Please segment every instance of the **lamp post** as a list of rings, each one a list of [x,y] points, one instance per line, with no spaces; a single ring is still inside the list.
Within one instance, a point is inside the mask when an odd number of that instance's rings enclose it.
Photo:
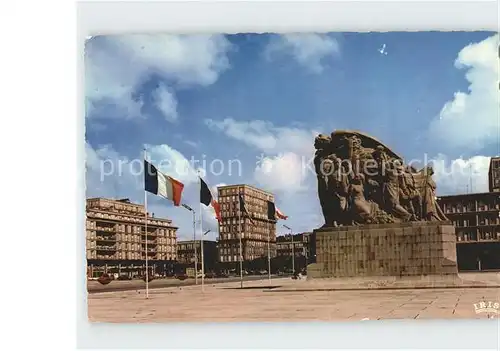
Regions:
[[[294,245],[292,229],[286,225],[284,225],[282,226],[290,231],[292,247],[292,269],[294,275],[295,273],[295,256]]]
[[[194,249],[195,269],[195,285],[199,284],[198,283],[198,277],[197,270],[198,266],[197,253],[196,233],[196,214],[194,210],[189,206],[185,204],[182,204],[183,207],[192,212],[193,216],[193,241]]]
[[[204,249],[202,245],[201,252],[202,270],[202,282],[204,282],[205,271],[204,258]],[[203,237],[208,234],[211,230],[209,229],[203,233]],[[202,242],[203,244],[203,241]]]

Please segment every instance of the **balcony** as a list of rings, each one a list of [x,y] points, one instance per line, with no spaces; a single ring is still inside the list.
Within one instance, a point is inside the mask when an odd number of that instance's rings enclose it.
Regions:
[[[92,239],[96,241],[109,242],[115,242],[117,241],[111,238],[110,237],[110,236],[105,237],[101,236],[98,236]]]
[[[147,240],[143,240],[145,239],[141,240],[141,244],[145,245],[146,243],[146,241],[148,245],[155,245],[157,244],[157,240],[156,239],[150,240],[145,241]]]
[[[95,257],[98,259],[106,260],[107,259],[116,259],[116,257],[113,253],[112,255],[96,255]]]
[[[116,245],[108,246],[100,245],[96,245],[96,250],[99,251],[115,251],[117,250]]]

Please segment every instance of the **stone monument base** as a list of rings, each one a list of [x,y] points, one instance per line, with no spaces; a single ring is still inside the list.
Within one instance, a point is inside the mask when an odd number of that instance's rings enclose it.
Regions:
[[[458,275],[456,249],[456,238],[454,226],[447,222],[411,222],[407,223],[381,224],[322,228],[315,230],[313,235],[315,239],[316,263],[308,265],[307,279],[323,278],[382,277],[409,278],[407,277],[446,276],[453,280]]]

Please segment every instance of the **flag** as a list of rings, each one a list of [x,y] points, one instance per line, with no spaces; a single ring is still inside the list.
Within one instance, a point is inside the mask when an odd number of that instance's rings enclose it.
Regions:
[[[219,223],[222,221],[220,207],[219,203],[214,199],[213,198],[211,204],[214,209],[216,214],[216,218]]]
[[[239,194],[239,206],[240,211],[247,215],[247,216],[252,224],[255,224],[250,216],[249,211],[248,211],[243,198],[242,195],[243,194]]]
[[[216,199],[213,196],[208,186],[200,176],[201,187],[200,188],[200,202],[206,206],[210,206],[210,205],[214,208],[216,215],[216,217],[219,222],[221,221],[220,206]]]
[[[268,211],[267,212],[267,218],[270,220],[276,220],[276,209],[275,204],[271,201],[267,201],[267,207]]]
[[[276,216],[280,219],[287,220],[288,216],[284,214],[277,208],[276,209]]]
[[[268,215],[267,215],[269,220],[276,220],[276,218],[285,220],[289,217],[285,215],[275,206],[275,204],[271,201],[266,202],[268,203]]]
[[[145,187],[145,191],[158,195],[173,201],[175,206],[179,206],[181,202],[181,199],[184,186],[181,182],[161,172],[152,164],[144,160]]]

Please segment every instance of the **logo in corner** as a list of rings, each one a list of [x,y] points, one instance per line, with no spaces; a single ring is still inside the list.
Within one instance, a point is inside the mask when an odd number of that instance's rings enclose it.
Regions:
[[[473,304],[474,308],[476,314],[483,313],[491,313],[500,314],[500,304],[499,302],[487,301],[480,301],[480,302]]]

